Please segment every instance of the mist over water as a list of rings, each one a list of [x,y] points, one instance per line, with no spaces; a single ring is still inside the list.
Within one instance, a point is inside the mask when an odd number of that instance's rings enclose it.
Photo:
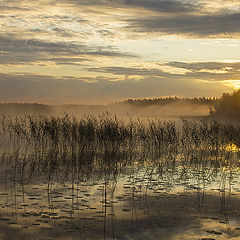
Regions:
[[[172,118],[170,117],[178,118],[178,117],[183,115],[183,116],[187,115],[204,116],[208,115],[209,111],[209,106],[195,104],[197,105],[180,103],[178,104],[169,104],[165,106],[133,106],[129,106],[128,104],[124,104],[120,106],[113,106],[108,108],[107,106],[106,111],[110,111],[108,112],[118,115],[124,115],[128,114],[132,116],[143,117],[149,117],[168,118],[166,117]]]
[[[162,106],[160,105],[155,105],[137,106],[125,103],[118,103],[120,104],[98,105],[53,105],[31,104],[0,104],[0,114],[8,114],[12,116],[16,116],[30,114],[30,115],[34,114],[55,115],[67,115],[65,114],[73,115],[77,117],[81,117],[85,115],[94,115],[96,116],[105,112],[107,112],[111,114],[121,118],[136,117],[151,118],[153,117],[169,119],[174,118],[178,118],[181,116],[206,116],[209,114],[210,106],[203,104],[179,103],[167,104]]]

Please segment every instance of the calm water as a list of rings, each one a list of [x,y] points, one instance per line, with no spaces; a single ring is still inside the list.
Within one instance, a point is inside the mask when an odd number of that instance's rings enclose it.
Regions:
[[[34,174],[28,164],[11,164],[18,160],[12,156],[7,161],[4,157],[1,162],[0,183],[0,239],[146,239],[187,239],[240,239],[240,175],[237,167],[217,167],[209,165],[187,164],[178,160],[167,164],[157,159],[139,164],[135,162],[132,166],[126,165],[115,171],[101,170],[89,173],[85,170],[78,170],[73,166],[53,170],[48,167],[34,170]]]

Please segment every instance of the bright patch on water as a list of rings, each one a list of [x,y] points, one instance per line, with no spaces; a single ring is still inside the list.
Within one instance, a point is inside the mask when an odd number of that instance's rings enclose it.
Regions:
[[[223,148],[225,151],[232,152],[239,152],[240,150],[240,148],[236,145],[232,143],[230,144],[229,144]]]

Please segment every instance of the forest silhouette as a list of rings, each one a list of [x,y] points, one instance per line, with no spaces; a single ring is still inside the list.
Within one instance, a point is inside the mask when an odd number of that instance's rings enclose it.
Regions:
[[[210,115],[213,117],[223,119],[236,121],[240,119],[240,89],[236,91],[235,91],[232,93],[223,93],[222,97],[217,101],[216,101],[214,105],[214,109],[211,109],[210,111]]]
[[[212,107],[217,103],[218,99],[214,97],[215,98],[210,98],[202,97],[198,98],[196,97],[192,98],[188,98],[170,97],[162,97],[158,98],[154,98],[146,99],[147,98],[141,99],[128,99],[123,102],[124,103],[136,106],[149,106],[154,105],[163,106],[173,104],[189,104],[206,105],[210,107]]]

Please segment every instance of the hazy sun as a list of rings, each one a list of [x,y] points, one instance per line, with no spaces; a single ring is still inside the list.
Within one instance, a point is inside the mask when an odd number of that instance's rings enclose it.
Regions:
[[[234,89],[239,89],[240,87],[240,80],[228,80],[224,81],[225,84],[226,85]]]

